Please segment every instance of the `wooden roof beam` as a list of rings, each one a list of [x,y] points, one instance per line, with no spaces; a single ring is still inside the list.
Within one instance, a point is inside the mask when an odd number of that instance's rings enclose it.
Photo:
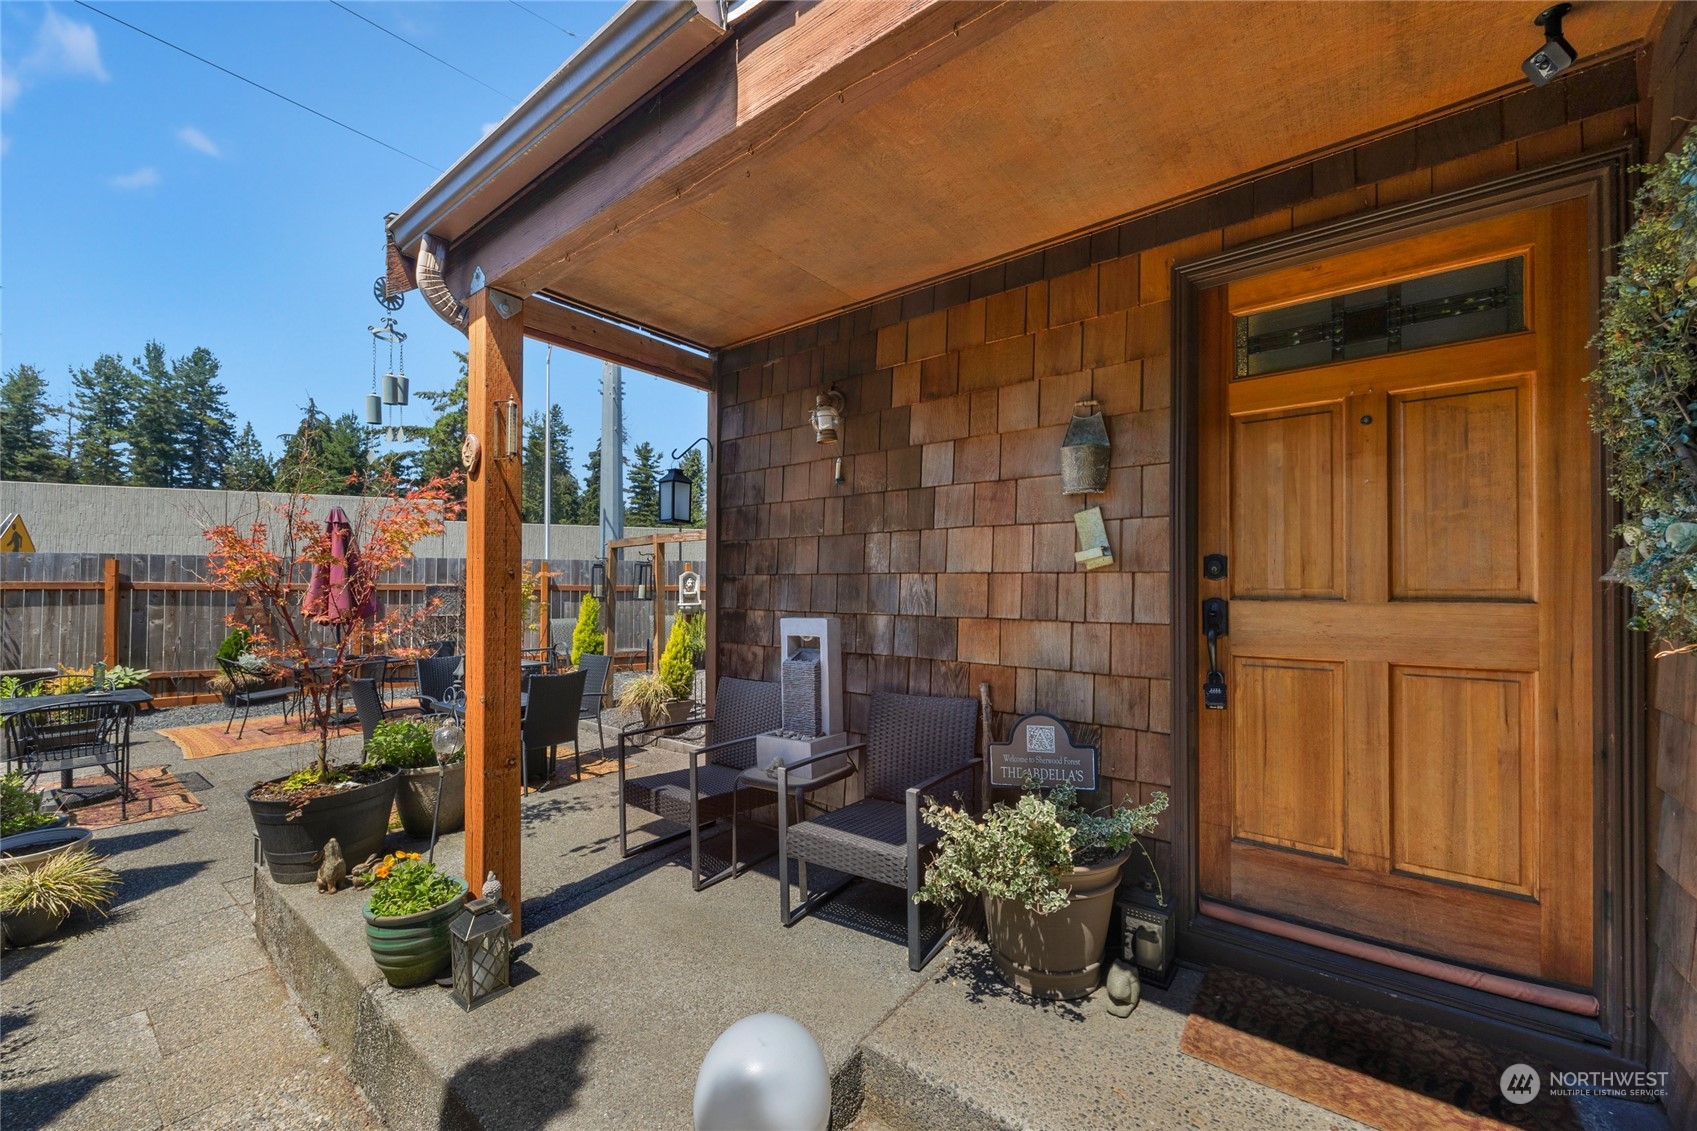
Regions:
[[[533,295],[524,305],[524,336],[706,390],[712,387],[713,361],[711,355],[693,352],[677,345],[582,311]]]

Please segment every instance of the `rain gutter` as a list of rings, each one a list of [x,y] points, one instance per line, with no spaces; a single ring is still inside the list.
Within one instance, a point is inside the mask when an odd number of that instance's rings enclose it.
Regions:
[[[727,34],[725,9],[719,0],[631,0],[538,88],[387,225],[395,246],[411,257],[419,240],[428,235],[450,245],[504,206],[539,177],[591,139]]]

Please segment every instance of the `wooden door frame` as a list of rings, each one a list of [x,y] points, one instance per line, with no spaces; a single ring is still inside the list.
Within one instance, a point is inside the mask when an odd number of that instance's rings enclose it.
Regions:
[[[1646,746],[1644,731],[1646,648],[1628,629],[1629,603],[1624,588],[1593,583],[1594,811],[1595,892],[1594,899],[1595,993],[1603,1008],[1599,1018],[1584,1018],[1491,995],[1222,922],[1199,914],[1197,815],[1198,742],[1194,721],[1199,702],[1193,678],[1199,647],[1198,447],[1198,296],[1207,288],[1285,266],[1573,198],[1587,201],[1593,311],[1627,217],[1629,179],[1637,142],[1628,143],[1478,186],[1254,243],[1172,269],[1174,372],[1171,431],[1173,544],[1172,589],[1172,741],[1182,755],[1175,769],[1172,825],[1179,950],[1184,958],[1247,968],[1359,1003],[1549,1057],[1560,1068],[1641,1066],[1648,1058]],[[1605,456],[1594,439],[1592,469],[1592,577],[1599,577],[1610,565],[1618,508],[1604,489]]]

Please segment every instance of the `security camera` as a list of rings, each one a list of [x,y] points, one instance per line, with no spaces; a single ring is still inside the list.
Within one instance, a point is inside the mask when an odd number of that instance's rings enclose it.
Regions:
[[[1572,66],[1578,58],[1577,52],[1562,36],[1561,20],[1573,9],[1571,3],[1560,3],[1545,10],[1535,18],[1534,25],[1544,29],[1545,40],[1542,46],[1531,54],[1522,64],[1522,70],[1534,85],[1541,86]]]

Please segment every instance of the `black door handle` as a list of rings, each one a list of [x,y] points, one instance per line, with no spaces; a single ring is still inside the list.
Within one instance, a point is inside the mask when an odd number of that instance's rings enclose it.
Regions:
[[[1225,681],[1219,667],[1217,653],[1217,642],[1219,637],[1229,635],[1229,604],[1224,598],[1213,597],[1204,600],[1202,607],[1203,627],[1207,642],[1209,662],[1203,690],[1205,708],[1211,710],[1225,710],[1227,705]]]

